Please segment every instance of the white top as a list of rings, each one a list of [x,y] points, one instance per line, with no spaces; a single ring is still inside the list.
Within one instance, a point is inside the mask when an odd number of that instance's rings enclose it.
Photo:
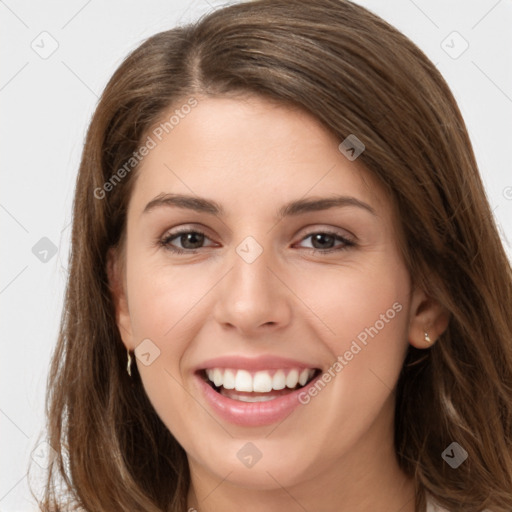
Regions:
[[[438,505],[435,504],[432,499],[428,495],[427,498],[427,507],[426,511],[429,512],[449,512],[447,509],[443,508]]]
[[[426,511],[429,512],[450,512],[449,510],[435,504],[432,497],[427,493],[427,507]],[[491,512],[491,510],[487,509],[486,509],[482,512]]]

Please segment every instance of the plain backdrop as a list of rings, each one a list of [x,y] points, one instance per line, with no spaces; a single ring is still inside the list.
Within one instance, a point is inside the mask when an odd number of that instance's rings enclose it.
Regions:
[[[44,396],[50,356],[57,337],[67,273],[73,191],[85,133],[99,95],[114,71],[128,53],[153,34],[193,20],[222,3],[211,0],[151,0],[144,2],[83,0],[32,2],[25,0],[0,0],[0,49],[1,155],[0,220],[2,233],[0,279],[0,306],[2,330],[0,368],[0,512],[36,510],[27,485],[27,470],[30,457],[37,461],[44,450]],[[356,0],[362,5],[377,13],[412,39],[433,61],[452,89],[467,124],[490,202],[499,225],[507,252],[511,256],[512,224],[512,177],[510,151],[512,136],[512,1],[506,0]]]

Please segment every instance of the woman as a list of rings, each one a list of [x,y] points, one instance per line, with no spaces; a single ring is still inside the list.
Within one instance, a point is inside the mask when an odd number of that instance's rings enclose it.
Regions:
[[[52,365],[48,393],[49,442],[58,454],[51,466],[41,510],[250,511],[296,510],[505,511],[512,510],[512,365],[512,274],[488,205],[467,131],[453,96],[437,69],[411,41],[366,9],[343,0],[325,0],[309,3],[257,0],[220,9],[191,25],[155,35],[133,52],[118,69],[104,91],[88,133],[76,187],[70,272],[63,322]],[[58,497],[55,486],[60,475],[66,485]]]

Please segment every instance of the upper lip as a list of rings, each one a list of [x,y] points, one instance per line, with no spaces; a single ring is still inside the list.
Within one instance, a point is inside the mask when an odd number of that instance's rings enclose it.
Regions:
[[[249,371],[254,371],[276,369],[297,368],[301,369],[308,368],[320,368],[312,364],[289,358],[270,355],[264,355],[256,357],[247,357],[239,355],[226,355],[207,360],[198,365],[195,369],[195,372],[212,368],[222,368],[243,369]]]

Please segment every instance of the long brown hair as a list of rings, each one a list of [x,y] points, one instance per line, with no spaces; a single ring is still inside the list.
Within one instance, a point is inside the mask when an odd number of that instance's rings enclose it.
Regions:
[[[451,313],[449,327],[429,350],[418,350],[410,345],[396,391],[395,444],[400,467],[416,481],[416,511],[425,511],[426,491],[449,510],[511,512],[512,506],[512,273],[487,201],[467,130],[453,95],[435,66],[407,37],[366,9],[345,0],[318,0],[311,2],[256,0],[219,9],[188,26],[181,26],[151,37],[125,59],[106,87],[89,128],[76,184],[69,272],[61,327],[50,370],[47,394],[48,441],[57,454],[49,468],[41,509],[47,511],[82,509],[90,511],[185,511],[190,472],[185,452],[158,417],[146,395],[135,366],[131,380],[126,373],[126,351],[117,328],[113,300],[105,269],[108,248],[122,246],[128,202],[138,170],[125,167],[150,131],[168,110],[185,103],[189,98],[250,93],[302,108],[317,117],[341,141],[354,133],[367,147],[358,160],[383,184],[396,207],[402,235],[401,249],[412,279]],[[455,470],[446,463],[441,454],[454,441],[468,453],[468,459]],[[126,172],[115,182],[112,176],[124,165]]]

